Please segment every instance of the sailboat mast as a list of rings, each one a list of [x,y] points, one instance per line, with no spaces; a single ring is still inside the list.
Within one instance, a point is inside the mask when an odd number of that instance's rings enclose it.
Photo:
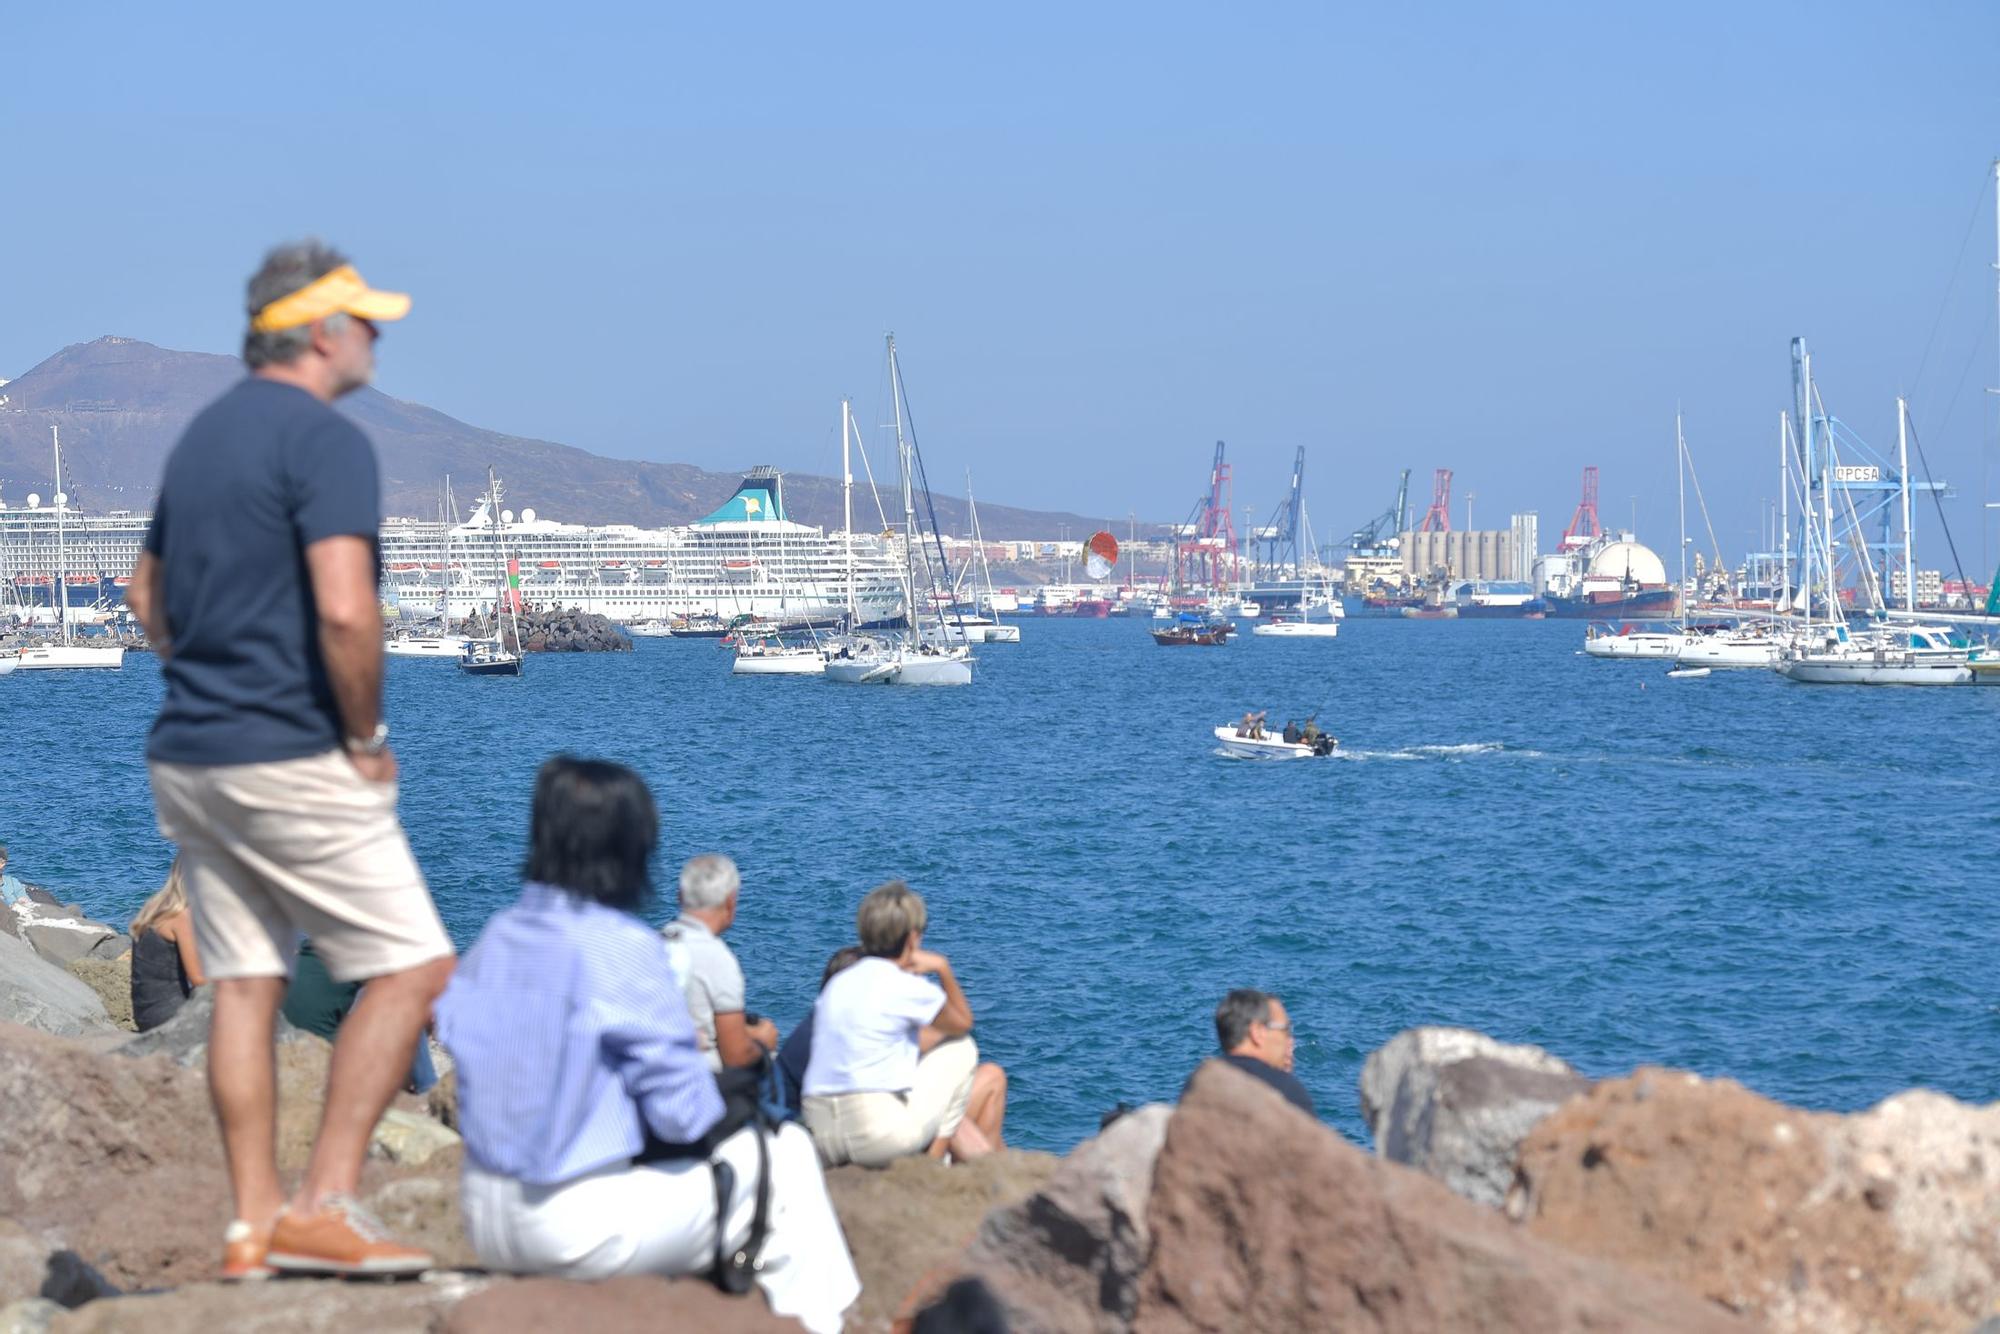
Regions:
[[[921,633],[915,601],[915,583],[913,559],[915,540],[915,526],[912,470],[904,431],[899,367],[892,333],[886,336],[891,380],[891,387],[905,523],[904,532],[904,587],[905,599],[904,616],[906,627],[921,639]]]
[[[1779,537],[1778,544],[1779,556],[1782,568],[1780,607],[1788,613],[1790,609],[1790,593],[1789,513],[1788,500],[1790,474],[1788,454],[1789,442],[1789,429],[1788,414],[1781,409],[1779,438],[1780,478]]]
[[[1903,535],[1903,568],[1905,579],[1905,611],[1913,615],[1915,574],[1913,562],[1913,537],[1911,531],[1911,507],[1908,468],[1907,407],[1906,399],[1897,397],[1899,465]]]
[[[844,516],[844,542],[845,556],[847,628],[850,632],[855,628],[856,611],[854,563],[852,541],[852,482],[850,448],[851,420],[851,401],[843,397],[841,401],[842,419],[842,461]]]
[[[70,623],[67,584],[66,529],[65,525],[66,497],[63,486],[59,433],[59,427],[52,422],[51,426],[54,458],[55,501],[57,513],[58,552],[55,582],[59,599],[59,631],[61,643],[68,644],[70,637]]]
[[[1687,544],[1685,516],[1685,495],[1686,449],[1683,430],[1683,420],[1681,412],[1677,409],[1676,418],[1677,464],[1677,486],[1679,521],[1680,577],[1676,600],[1677,612],[1683,618],[1686,614],[1687,566]]]

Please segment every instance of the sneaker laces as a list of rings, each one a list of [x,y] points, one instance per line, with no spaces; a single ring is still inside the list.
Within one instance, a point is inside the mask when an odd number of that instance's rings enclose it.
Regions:
[[[381,1220],[354,1198],[344,1195],[333,1195],[323,1198],[321,1206],[322,1211],[339,1213],[352,1231],[366,1242],[394,1244],[394,1238]]]

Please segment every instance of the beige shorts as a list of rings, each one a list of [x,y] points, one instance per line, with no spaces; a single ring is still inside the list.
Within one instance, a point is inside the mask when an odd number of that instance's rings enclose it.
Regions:
[[[970,1036],[946,1039],[919,1059],[913,1088],[903,1093],[863,1092],[802,1098],[802,1116],[826,1166],[854,1163],[866,1167],[885,1167],[896,1158],[924,1153],[936,1138],[952,1136],[964,1117],[978,1060],[978,1047]]]
[[[299,936],[309,937],[335,980],[354,981],[400,972],[454,953],[396,815],[397,786],[364,781],[342,751],[296,760],[222,767],[150,763],[159,830],[179,846],[201,964],[209,979],[288,976]]]

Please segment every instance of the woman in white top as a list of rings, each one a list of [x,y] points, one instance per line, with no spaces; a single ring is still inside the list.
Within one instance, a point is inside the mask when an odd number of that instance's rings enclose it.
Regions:
[[[827,982],[814,1006],[812,1048],[803,1083],[803,1117],[825,1163],[882,1167],[900,1157],[921,1153],[967,1159],[1000,1148],[1007,1079],[997,1064],[979,1064],[971,1010],[944,955],[920,948],[927,917],[924,901],[903,883],[891,882],[868,893],[856,914],[859,943],[865,957]]]

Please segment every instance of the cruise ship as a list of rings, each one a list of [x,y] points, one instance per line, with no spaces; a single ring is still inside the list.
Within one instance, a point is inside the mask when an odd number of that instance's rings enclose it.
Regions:
[[[522,597],[527,603],[574,607],[619,621],[750,615],[780,625],[835,622],[845,613],[848,583],[847,545],[840,534],[794,522],[786,516],[780,473],[761,466],[748,472],[728,501],[695,524],[667,529],[569,524],[543,518],[530,509],[501,511],[497,526],[483,498],[462,525],[410,519],[388,519],[381,532],[384,600],[409,617],[464,616],[491,607],[507,559],[518,563]],[[852,538],[855,617],[863,624],[900,614],[900,555],[893,538],[859,533]]]
[[[621,622],[748,614],[779,625],[837,622],[847,609],[849,543],[840,534],[791,521],[785,513],[781,475],[762,466],[747,473],[728,502],[693,525],[661,529],[570,524],[503,509],[496,526],[483,500],[463,523],[390,517],[380,532],[383,601],[413,620],[467,616],[491,606],[507,560],[517,561],[523,598],[530,603],[581,608]],[[62,517],[67,541],[69,604],[84,620],[116,611],[138,558],[151,516],[128,511],[99,514],[68,510]],[[0,612],[48,619],[55,604],[56,511],[30,496],[32,504],[0,508]],[[900,615],[900,549],[894,536],[858,534],[851,538],[855,617],[863,625]]]

